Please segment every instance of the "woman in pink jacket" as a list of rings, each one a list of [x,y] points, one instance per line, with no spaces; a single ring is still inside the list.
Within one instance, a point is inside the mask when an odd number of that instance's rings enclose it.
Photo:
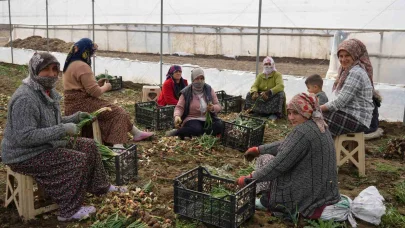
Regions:
[[[211,87],[211,86],[205,83],[204,71],[200,68],[197,68],[192,71],[191,76],[192,84],[187,86],[181,91],[181,95],[177,104],[174,112],[175,126],[180,126],[180,128],[166,132],[166,136],[179,136],[182,140],[186,137],[199,136],[205,134],[211,134],[216,136],[222,134],[223,125],[222,121],[217,117],[217,113],[222,110],[215,92]],[[212,121],[210,125],[206,118],[208,112]]]

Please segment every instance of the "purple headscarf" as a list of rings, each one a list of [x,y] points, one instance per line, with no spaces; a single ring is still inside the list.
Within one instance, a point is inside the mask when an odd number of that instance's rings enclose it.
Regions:
[[[174,73],[174,72],[178,71],[182,71],[182,69],[180,66],[176,65],[172,65],[169,69],[169,70],[166,76],[166,80],[170,79],[173,80],[174,84],[174,94],[177,100],[179,99],[180,95],[180,91],[184,88],[186,87],[185,83],[182,77],[180,79],[179,83],[176,83],[176,82],[173,77]]]

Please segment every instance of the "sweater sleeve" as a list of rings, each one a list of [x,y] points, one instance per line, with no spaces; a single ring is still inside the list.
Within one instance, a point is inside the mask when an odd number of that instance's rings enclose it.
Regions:
[[[178,101],[175,97],[174,90],[173,86],[174,86],[172,82],[168,80],[166,80],[163,85],[162,89],[163,99],[164,99],[166,104],[172,105],[176,105]]]
[[[278,153],[279,146],[283,143],[283,140],[282,140],[271,143],[259,146],[259,150],[260,154],[270,154],[276,156]]]
[[[178,102],[175,108],[174,113],[174,117],[177,116],[181,117],[183,115],[184,111],[185,99],[183,93],[180,97]]]
[[[214,90],[215,89],[211,89],[211,93],[212,99],[213,100],[212,103],[214,107],[214,111],[215,113],[219,113],[220,112],[222,108],[220,104],[217,96]]]
[[[15,136],[19,138],[19,144],[26,147],[32,146],[36,146],[48,143],[55,140],[60,140],[62,137],[66,136],[66,132],[61,124],[45,128],[38,128],[38,124],[41,118],[39,108],[34,104],[36,103],[25,98],[21,98],[23,99],[18,100],[12,105],[11,112],[11,124],[15,131]]]
[[[276,94],[282,91],[284,91],[284,85],[282,76],[279,72],[275,72],[275,85],[276,83],[275,87],[271,88],[272,94]]]
[[[307,148],[309,147],[309,143],[304,134],[295,129],[286,137],[286,138],[283,144],[279,147],[279,151],[276,157],[270,162],[265,166],[260,169],[256,170],[253,174],[253,178],[260,182],[273,180],[282,174],[289,170],[301,160],[307,153]]]
[[[99,97],[102,95],[102,91],[95,78],[93,72],[92,74],[91,68],[87,65],[83,65],[79,66],[76,72],[76,76],[78,81],[80,82],[87,93],[94,97]]]
[[[341,109],[347,105],[347,104],[352,102],[352,101],[356,95],[357,91],[361,89],[362,86],[364,86],[361,81],[361,77],[352,71],[351,71],[347,77],[342,88],[341,89],[336,99],[325,104],[328,109],[328,111],[336,111]]]

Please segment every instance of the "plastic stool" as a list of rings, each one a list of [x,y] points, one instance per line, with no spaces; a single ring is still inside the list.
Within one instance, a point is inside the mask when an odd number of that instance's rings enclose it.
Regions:
[[[153,101],[157,101],[158,98],[161,92],[161,88],[158,86],[143,86],[142,93],[142,102]]]
[[[360,176],[365,176],[365,158],[364,133],[363,132],[359,133],[350,133],[337,136],[335,139],[336,158],[338,167],[350,160],[358,169]]]
[[[14,202],[17,208],[19,214],[24,220],[28,220],[33,219],[38,215],[54,210],[58,208],[58,204],[52,203],[35,209],[35,204],[36,198],[40,201],[45,199],[44,194],[42,190],[39,186],[35,191],[34,186],[34,181],[32,177],[21,174],[13,171],[7,166],[6,190],[5,207],[7,207],[10,203]]]

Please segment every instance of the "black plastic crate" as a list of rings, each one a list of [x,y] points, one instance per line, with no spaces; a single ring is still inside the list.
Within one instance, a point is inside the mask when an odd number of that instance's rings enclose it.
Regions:
[[[108,80],[112,87],[110,91],[112,91],[119,90],[123,88],[123,85],[122,76],[113,76],[113,79],[108,79]]]
[[[211,175],[206,168],[200,166],[181,175],[175,178],[174,183],[174,213],[219,227],[233,228],[239,226],[254,215],[255,211],[256,181],[254,181],[240,190],[234,180],[231,180]],[[212,189],[218,186],[219,185],[235,193],[218,198],[211,196]]]
[[[221,113],[225,113],[236,112],[238,113],[242,111],[242,97],[240,96],[234,96],[226,94],[226,92],[222,90],[220,91],[215,92],[220,103],[222,107]]]
[[[257,118],[240,115],[238,119],[243,121],[247,121],[251,122],[247,125],[243,124],[243,125],[235,120],[231,122],[223,121],[224,125],[224,130],[221,139],[222,145],[233,148],[241,151],[245,151],[249,148],[254,146],[258,146],[263,144],[263,140],[265,127],[265,121],[261,119]]]
[[[135,119],[137,123],[143,125],[147,128],[149,128],[157,130],[161,130],[174,128],[174,119],[173,115],[175,106],[174,105],[164,106],[158,106],[155,101],[151,101],[147,102],[135,103]]]
[[[138,166],[137,149],[135,143],[128,148],[124,149],[122,148],[118,148],[110,147],[115,153],[119,154],[111,159],[113,160],[115,167],[113,171],[108,173],[112,182],[119,186],[127,184],[132,180],[136,180],[138,175]]]

